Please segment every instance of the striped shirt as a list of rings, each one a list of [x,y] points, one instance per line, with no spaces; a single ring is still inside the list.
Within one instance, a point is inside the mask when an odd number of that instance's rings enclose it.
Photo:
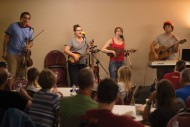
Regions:
[[[33,98],[32,105],[29,111],[29,115],[30,115],[33,121],[36,125],[36,127],[52,127],[54,123],[55,118],[55,114],[59,112],[58,111],[60,107],[60,99],[58,95],[51,93],[46,90],[43,89],[41,90],[35,94],[34,94]]]

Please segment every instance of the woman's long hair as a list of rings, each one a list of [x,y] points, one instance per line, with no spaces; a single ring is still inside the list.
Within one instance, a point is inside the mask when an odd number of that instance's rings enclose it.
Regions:
[[[158,82],[157,93],[156,99],[157,101],[157,105],[158,109],[160,107],[166,106],[169,107],[173,109],[175,109],[175,100],[174,102],[175,98],[175,91],[173,87],[171,82],[170,81],[166,79],[163,79]]]
[[[124,83],[126,87],[126,91],[128,92],[132,85],[131,78],[131,73],[132,75],[131,70],[130,68],[126,66],[123,66],[119,68],[118,71],[118,80],[119,82],[123,82]]]

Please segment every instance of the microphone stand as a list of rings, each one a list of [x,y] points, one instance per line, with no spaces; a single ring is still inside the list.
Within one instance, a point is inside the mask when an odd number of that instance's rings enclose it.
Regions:
[[[93,53],[92,55],[96,60],[96,64],[98,68],[100,64],[100,66],[101,66],[108,76],[108,72],[106,70],[97,58]],[[98,74],[98,76],[99,76],[99,75]]]
[[[82,36],[84,37],[82,37],[85,43],[84,46],[88,45],[86,46],[89,47],[89,45],[87,44],[85,35]],[[86,67],[88,62],[86,58]]]
[[[132,65],[129,55],[129,53],[126,53],[126,56],[129,63],[130,68],[132,69]]]

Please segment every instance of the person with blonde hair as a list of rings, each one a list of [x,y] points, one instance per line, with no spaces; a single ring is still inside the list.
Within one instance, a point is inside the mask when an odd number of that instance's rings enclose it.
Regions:
[[[126,66],[123,66],[119,68],[118,71],[118,82],[119,90],[119,94],[123,101],[125,97],[131,88],[133,83],[132,84],[131,78],[131,74],[132,76],[131,70],[130,68]]]

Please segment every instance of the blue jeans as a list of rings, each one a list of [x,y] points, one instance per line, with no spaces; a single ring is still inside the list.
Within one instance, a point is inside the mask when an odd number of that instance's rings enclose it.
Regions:
[[[117,81],[117,71],[119,67],[124,66],[124,62],[122,61],[110,61],[109,64],[109,69],[110,77],[115,80]]]

